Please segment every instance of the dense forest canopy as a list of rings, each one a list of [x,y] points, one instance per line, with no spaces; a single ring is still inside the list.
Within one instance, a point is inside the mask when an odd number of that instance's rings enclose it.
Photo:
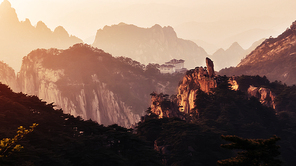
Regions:
[[[276,158],[283,161],[283,165],[290,165],[296,162],[294,157],[289,154],[295,154],[296,125],[294,115],[296,110],[291,108],[295,94],[295,88],[276,82],[270,83],[266,78],[245,76],[241,76],[237,80],[256,85],[270,87],[277,95],[277,104],[284,106],[287,102],[290,107],[281,107],[277,110],[264,106],[254,97],[249,98],[243,90],[235,91],[230,89],[227,77],[220,77],[221,83],[211,93],[199,92],[195,100],[199,115],[192,113],[183,120],[174,117],[160,119],[149,112],[138,124],[135,129],[126,129],[115,124],[106,127],[91,120],[83,120],[79,117],[74,117],[59,110],[53,109],[54,103],[47,103],[34,96],[29,96],[22,93],[14,93],[6,85],[0,84],[0,132],[1,138],[13,138],[19,126],[29,127],[34,123],[40,124],[34,130],[18,142],[24,148],[1,160],[1,165],[95,165],[99,163],[103,165],[216,165],[217,161],[233,157],[237,154],[233,151],[221,148],[220,144],[228,143],[221,139],[221,135],[236,135],[243,138],[254,139],[260,138],[267,139],[274,135],[282,138],[279,142],[281,156]],[[286,95],[289,90],[290,94]]]

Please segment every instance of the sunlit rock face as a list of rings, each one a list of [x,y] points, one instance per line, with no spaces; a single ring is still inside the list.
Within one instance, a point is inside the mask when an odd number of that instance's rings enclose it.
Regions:
[[[167,95],[161,94],[163,93],[158,94],[154,92],[151,95],[151,101],[150,105],[151,111],[152,112],[160,117],[158,118],[169,117],[178,117],[182,119],[184,116],[185,115],[181,113],[178,108],[177,102],[177,98],[169,98],[169,96]]]
[[[251,85],[250,86],[247,91],[250,98],[252,96],[258,98],[261,103],[262,104],[266,106],[271,107],[274,109],[276,109],[275,98],[276,97],[275,95],[270,89],[261,87],[255,87]]]
[[[217,87],[217,83],[215,78],[214,67],[213,62],[208,58],[206,59],[207,67],[197,67],[194,69],[187,71],[181,82],[179,83],[177,95],[170,98],[161,94],[157,94],[155,93],[151,94],[151,102],[150,107],[152,112],[159,116],[160,118],[165,117],[176,117],[183,118],[185,113],[186,114],[192,113],[192,111],[195,107],[195,101],[198,90],[201,90],[207,93],[211,91],[211,89]]]
[[[231,89],[236,91],[239,90],[239,86],[236,80],[236,78],[237,77],[233,76],[229,78],[229,84],[231,85]]]
[[[219,71],[219,75],[226,75],[230,76],[235,75],[253,75],[266,76],[271,82],[276,80],[281,81],[289,85],[296,84],[296,74],[295,70],[296,60],[296,21],[288,29],[276,38],[270,38],[266,40],[252,52],[244,59],[234,68],[230,68]]]
[[[138,122],[149,106],[150,93],[154,91],[164,92],[169,91],[171,86],[175,88],[178,82],[178,78],[175,84],[171,85],[171,82],[161,78],[158,80],[153,77],[150,77],[149,72],[144,70],[141,64],[130,59],[120,58],[115,58],[101,50],[82,44],[77,44],[65,50],[53,49],[40,49],[32,51],[29,55],[23,58],[23,62],[21,70],[18,75],[18,82],[20,86],[20,90],[24,93],[37,96],[43,100],[49,103],[53,102],[58,108],[62,108],[64,112],[76,116],[80,116],[84,119],[91,119],[101,124],[107,125],[116,123],[125,127],[129,127]]]
[[[190,112],[195,106],[194,100],[195,100],[197,93],[199,89],[207,93],[211,91],[211,89],[216,87],[217,83],[212,74],[211,78],[209,74],[212,70],[209,65],[207,69],[202,67],[198,67],[193,70],[191,70],[187,72],[178,88],[178,93],[177,95],[179,106],[181,106],[180,109],[181,112],[190,113]]]
[[[22,92],[31,95],[36,95],[43,100],[49,103],[53,102],[59,107],[63,109],[65,113],[71,114],[75,116],[80,116],[85,119],[91,119],[99,123],[108,124],[116,123],[127,127],[139,121],[140,115],[132,112],[131,108],[119,99],[118,95],[108,89],[106,84],[100,80],[98,76],[99,74],[94,72],[90,75],[84,76],[79,73],[80,71],[72,68],[82,69],[78,66],[71,66],[68,68],[62,65],[54,64],[48,62],[50,56],[57,58],[62,57],[63,51],[53,49],[48,50],[37,50],[32,52],[23,59],[23,64],[19,76],[19,84],[20,82]],[[95,58],[98,63],[103,56],[99,56]],[[74,73],[69,73],[69,69],[72,69]],[[84,59],[83,57],[81,63],[85,63]],[[71,64],[71,61],[67,62]]]
[[[19,92],[19,87],[17,83],[17,80],[15,75],[15,71],[5,63],[1,62],[0,63],[0,82],[3,84],[5,84],[9,86],[13,91],[18,92]]]
[[[123,56],[131,58],[143,64],[153,63],[157,63],[162,64],[173,59],[181,59],[185,60],[185,68],[193,68],[197,66],[204,65],[204,60],[207,54],[201,47],[197,46],[194,42],[178,38],[176,33],[172,27],[162,27],[156,24],[150,28],[141,28],[133,25],[129,25],[124,23],[117,24],[119,25],[106,26],[102,29],[98,29],[96,36],[93,46],[104,50],[110,53],[115,56]]]

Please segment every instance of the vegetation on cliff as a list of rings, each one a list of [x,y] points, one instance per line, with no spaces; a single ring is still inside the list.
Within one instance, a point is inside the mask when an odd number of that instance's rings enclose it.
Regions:
[[[19,140],[17,143],[24,147],[19,152],[15,151],[8,157],[0,158],[0,165],[73,165],[102,165],[128,165],[160,165],[161,163],[157,154],[148,144],[137,136],[133,134],[132,130],[121,127],[117,125],[113,125],[105,127],[96,123],[91,120],[85,121],[78,117],[76,118],[68,114],[63,114],[62,110],[57,110],[53,109],[53,104],[48,104],[35,96],[30,96],[20,93],[13,93],[6,85],[0,84],[0,132],[1,138],[13,138],[19,126],[24,126],[26,129],[34,123],[40,124],[32,132],[27,134],[24,138]]]
[[[156,64],[143,65],[138,62],[126,57],[118,57],[116,58],[100,49],[95,48],[85,44],[77,44],[65,50],[53,49],[40,49],[32,51],[29,55],[23,58],[23,65],[18,78],[22,91],[31,95],[36,95],[50,102],[55,102],[58,106],[62,107],[64,111],[73,115],[79,115],[85,119],[92,119],[107,125],[115,123],[128,127],[133,124],[137,123],[147,107],[149,100],[149,94],[153,91],[161,91],[165,93],[175,93],[178,82],[183,75],[182,73],[168,74],[161,74],[157,68]],[[112,113],[120,115],[113,117]]]
[[[79,117],[75,118],[68,114],[63,114],[62,110],[53,110],[53,103],[47,104],[35,96],[30,96],[20,93],[13,93],[6,85],[0,84],[0,127],[1,138],[13,138],[18,126],[28,127],[33,123],[39,123],[35,130],[19,141],[24,148],[1,160],[1,165],[95,165],[99,163],[103,165],[216,165],[217,161],[236,156],[234,152],[221,148],[220,144],[227,143],[219,137],[223,135],[234,135],[251,139],[258,138],[267,139],[275,134],[282,138],[279,142],[281,155],[278,159],[283,161],[283,165],[290,165],[296,161],[290,154],[294,154],[296,145],[293,141],[296,137],[296,126],[294,116],[286,116],[294,113],[289,110],[285,110],[285,114],[279,111],[278,116],[273,109],[264,106],[254,97],[248,98],[244,92],[230,90],[227,77],[221,77],[218,86],[209,93],[198,91],[195,102],[198,114],[185,115],[184,120],[174,117],[166,117],[159,119],[156,115],[149,112],[138,125],[135,131],[115,125],[105,127],[91,120],[85,121]],[[271,87],[294,88],[277,83],[267,83],[265,78],[256,78]],[[250,77],[240,78],[247,80]],[[163,100],[168,104],[169,100]],[[278,96],[279,100],[284,98]]]
[[[196,108],[189,114],[184,116],[180,116],[183,120],[173,117],[165,117],[159,120],[156,115],[149,112],[150,116],[146,116],[142,122],[138,126],[138,134],[145,137],[155,149],[161,153],[165,165],[190,165],[187,161],[194,165],[215,165],[216,160],[221,160],[236,156],[234,152],[224,150],[216,147],[220,144],[224,144],[226,142],[219,137],[222,135],[234,135],[248,139],[268,139],[275,134],[282,139],[277,144],[281,146],[280,150],[281,156],[273,158],[277,161],[283,159],[283,165],[290,165],[296,162],[294,157],[289,154],[296,154],[295,148],[296,146],[292,140],[296,140],[296,128],[294,110],[286,109],[282,109],[277,111],[272,108],[262,105],[256,97],[248,97],[246,91],[238,90],[231,90],[231,86],[228,82],[229,78],[224,76],[220,77],[218,86],[208,93],[198,90],[195,102]],[[243,88],[251,85],[264,86],[274,90],[278,88],[283,89],[289,89],[291,94],[294,94],[293,87],[295,86],[290,87],[277,82],[270,83],[267,79],[257,76],[242,76],[237,79],[239,83],[245,82],[245,85],[241,84]],[[287,96],[292,98],[286,98],[283,96],[286,92],[279,90],[276,92],[278,104],[288,103],[292,104],[294,100],[293,95]],[[173,106],[168,102],[174,102],[174,100],[162,100],[166,103],[157,103],[161,106],[166,105]],[[183,160],[174,157],[183,154]]]

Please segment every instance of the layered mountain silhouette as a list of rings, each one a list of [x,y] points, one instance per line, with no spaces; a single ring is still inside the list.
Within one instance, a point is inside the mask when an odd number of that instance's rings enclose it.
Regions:
[[[238,42],[234,42],[229,48],[225,50],[222,48],[218,49],[211,57],[211,58],[215,63],[215,68],[216,70],[220,70],[223,68],[229,67],[233,66],[233,67],[238,65],[242,59],[252,51],[264,41],[264,39],[261,39],[261,40],[254,42],[250,48],[246,49],[246,50],[241,47]]]
[[[232,66],[236,66],[240,61],[243,58],[245,51],[237,42],[235,42],[226,50],[225,50],[221,48],[214,53],[211,58],[212,58],[216,65],[215,64],[215,68],[218,70],[221,69],[225,67]]]
[[[102,29],[98,29],[96,36],[93,46],[97,47],[105,51],[110,53],[115,56],[123,56],[131,58],[143,64],[153,63],[157,63],[161,64],[168,61],[172,59],[181,59],[185,60],[185,68],[194,68],[204,64],[204,60],[207,55],[203,48],[199,47],[195,43],[191,41],[178,38],[173,28],[169,26],[167,27],[162,27],[157,24],[149,28],[141,28],[134,25],[130,25],[123,23],[117,24],[119,25],[106,26]]]
[[[219,74],[224,75],[224,74],[229,75],[255,75],[266,76],[269,80],[274,81],[276,80],[281,81],[289,85],[295,84],[296,82],[295,63],[296,65],[296,22],[292,22],[294,23],[284,32],[276,38],[272,38],[267,39],[244,59],[234,68],[230,68],[226,69],[220,71]]]
[[[4,0],[0,5],[0,59],[11,66],[17,71],[20,69],[22,57],[28,54],[32,50],[39,48],[49,48],[53,47],[58,48],[67,48],[72,45],[76,43],[80,43],[83,41],[78,38],[74,36],[69,35],[67,31],[63,27],[59,26],[52,32],[43,22],[39,21],[36,26],[32,26],[29,18],[24,21],[19,21],[16,13],[14,8],[12,8],[10,3],[8,0]]]

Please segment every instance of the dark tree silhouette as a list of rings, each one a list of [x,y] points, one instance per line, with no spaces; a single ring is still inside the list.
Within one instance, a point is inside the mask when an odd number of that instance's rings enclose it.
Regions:
[[[233,135],[229,135],[225,136],[223,135],[221,136],[224,140],[233,142],[229,144],[222,144],[221,147],[234,150],[244,150],[238,152],[236,157],[228,158],[230,159],[219,160],[217,161],[217,165],[222,166],[231,166],[235,165],[240,166],[279,166],[281,165],[281,161],[277,158],[280,154],[279,150],[280,146],[276,145],[276,142],[280,140],[280,138],[276,136],[274,136],[268,139],[246,139]]]

